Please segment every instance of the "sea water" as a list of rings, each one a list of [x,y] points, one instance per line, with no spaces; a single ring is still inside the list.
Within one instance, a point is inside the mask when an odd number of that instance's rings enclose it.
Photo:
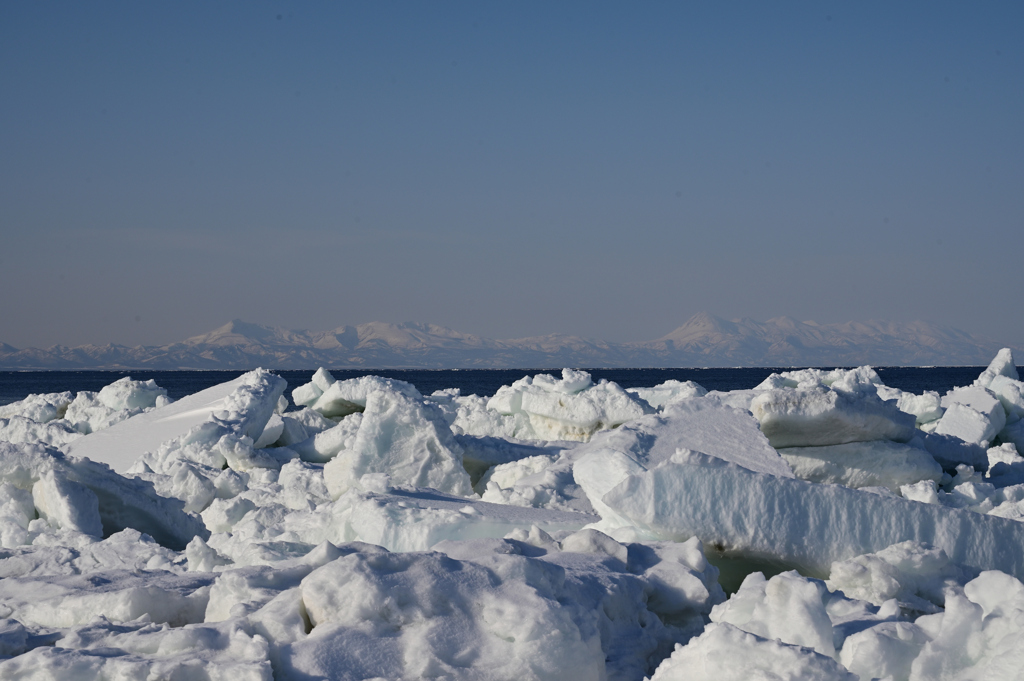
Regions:
[[[153,380],[168,391],[170,397],[177,399],[235,378],[244,371],[149,371],[145,370],[115,371],[81,370],[77,371],[0,371],[0,405],[18,401],[33,393],[96,391],[126,375],[136,380]],[[503,385],[507,385],[527,375],[559,372],[549,369],[464,369],[442,370],[402,369],[331,369],[335,379],[342,380],[370,374],[410,382],[425,396],[439,389],[458,388],[462,394],[492,395]],[[793,370],[789,368],[679,368],[587,369],[595,381],[606,379],[627,388],[654,386],[669,380],[694,381],[707,389],[724,391],[753,388],[772,373]],[[933,390],[942,394],[957,386],[970,385],[986,367],[882,367],[875,368],[885,385],[914,393]],[[289,390],[310,381],[313,369],[276,371],[289,383]]]

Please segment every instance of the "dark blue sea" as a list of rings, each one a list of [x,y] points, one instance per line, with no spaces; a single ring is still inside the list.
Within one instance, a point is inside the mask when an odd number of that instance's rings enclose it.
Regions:
[[[0,371],[0,405],[20,400],[32,393],[95,391],[126,375],[138,380],[154,379],[174,400],[240,376],[241,371]],[[595,381],[606,378],[625,387],[651,387],[671,379],[683,381],[692,380],[709,390],[749,389],[759,384],[772,373],[791,370],[787,368],[663,368],[639,369],[588,369]],[[340,380],[371,374],[413,383],[424,395],[445,388],[459,388],[463,394],[492,395],[501,387],[527,375],[552,372],[548,370],[515,369],[511,370],[485,369],[451,370],[332,370],[332,374]],[[882,367],[876,369],[885,384],[909,392],[919,393],[925,390],[934,390],[942,394],[954,387],[970,385],[986,367]],[[276,371],[289,382],[289,390],[310,380],[313,371]]]

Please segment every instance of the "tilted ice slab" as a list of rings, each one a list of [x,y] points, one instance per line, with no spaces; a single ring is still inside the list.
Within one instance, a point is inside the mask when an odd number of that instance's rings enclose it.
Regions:
[[[612,510],[602,525],[631,524],[651,538],[680,540],[695,536],[732,554],[778,560],[820,575],[826,575],[832,562],[879,550],[896,543],[911,540],[930,544],[945,550],[952,561],[981,569],[997,569],[1013,575],[1024,575],[1024,523],[964,511],[853,490],[846,487],[819,485],[799,480],[760,474],[710,456],[682,451],[656,469],[636,471],[600,498],[600,505]]]
[[[668,406],[662,414],[645,416],[628,423],[615,430],[598,434],[588,443],[575,448],[575,452],[594,452],[605,450],[623,452],[645,467],[652,467],[669,458],[680,448],[697,450],[758,472],[788,477],[793,475],[789,467],[760,431],[757,422],[746,412],[723,404],[715,398],[694,397],[681,400]]]
[[[977,385],[988,388],[992,384],[993,380],[1000,376],[1015,380],[1019,380],[1019,376],[1016,368],[1011,349],[1007,348],[1003,348],[998,352],[996,356],[987,368],[974,383]]]
[[[286,386],[284,380],[263,370],[256,370],[231,381],[217,385],[184,398],[171,404],[133,417],[106,429],[76,440],[65,447],[66,453],[104,463],[120,473],[126,472],[142,454],[157,450],[161,444],[185,434],[194,427],[209,421],[231,420],[232,429],[257,441],[274,411],[278,399]]]
[[[643,417],[612,431],[599,434],[589,443],[573,450],[573,477],[586,493],[594,509],[606,520],[616,516],[615,511],[603,503],[604,494],[633,474],[656,467],[670,459],[679,450],[698,450],[757,472],[786,477],[794,477],[790,467],[770,445],[749,413],[723,404],[716,398],[699,397],[683,400],[667,407],[663,414]]]
[[[1006,413],[1006,420],[1008,424],[1016,422],[1024,418],[1024,382],[1003,376],[997,376],[988,387],[996,396],[1002,404]]]

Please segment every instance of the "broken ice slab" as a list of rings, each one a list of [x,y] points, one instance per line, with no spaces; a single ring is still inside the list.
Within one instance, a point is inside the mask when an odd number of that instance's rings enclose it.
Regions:
[[[287,385],[283,379],[263,370],[257,370],[189,396],[168,405],[133,417],[108,428],[75,440],[64,447],[66,453],[106,464],[119,473],[127,472],[142,454],[157,450],[161,444],[187,433],[192,428],[215,418],[230,419],[237,427],[239,434],[257,440],[274,411],[278,399]]]
[[[1024,578],[1024,523],[953,508],[911,501],[897,497],[757,473],[714,457],[692,452],[681,452],[657,468],[637,470],[603,495],[600,503],[613,511],[601,525],[629,523],[647,537],[680,541],[695,535],[724,555],[770,559],[785,562],[812,575],[827,576],[831,562],[878,551],[907,539],[943,548],[953,562],[983,570],[998,570]],[[624,457],[621,453],[597,452],[592,457]],[[601,527],[605,531],[614,532],[614,527]]]

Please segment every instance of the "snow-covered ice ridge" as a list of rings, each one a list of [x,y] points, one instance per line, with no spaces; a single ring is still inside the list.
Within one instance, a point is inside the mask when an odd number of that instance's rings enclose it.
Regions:
[[[1024,391],[1009,350],[1003,350],[971,386],[915,395],[884,386],[870,366],[851,370],[802,370],[773,375],[751,391],[711,392],[692,382],[626,389],[575,370],[524,377],[487,398],[446,390],[424,396],[410,383],[370,376],[339,382],[323,368],[287,396],[285,380],[262,369],[173,403],[155,383],[121,379],[97,392],[39,394],[0,408],[0,679],[595,679],[999,679],[1020,677],[1024,658]]]

